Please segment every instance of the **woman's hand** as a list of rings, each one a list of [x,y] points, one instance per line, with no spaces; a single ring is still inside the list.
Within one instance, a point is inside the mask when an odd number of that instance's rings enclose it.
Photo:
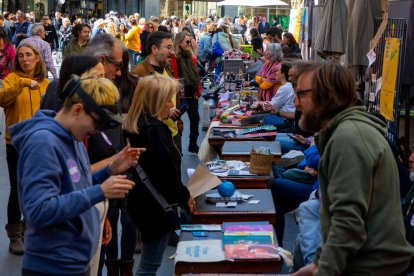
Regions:
[[[38,89],[40,87],[38,82],[34,80],[31,80],[31,82],[29,88],[32,89]]]
[[[105,217],[103,229],[102,240],[102,245],[108,245],[112,238],[112,228],[109,221],[107,217]]]
[[[131,189],[132,189],[135,184],[134,182],[130,180],[124,175],[114,175],[116,176],[111,176],[104,182],[100,185],[100,186],[103,191],[105,198],[112,199],[120,198],[124,198],[129,191]]]
[[[180,110],[174,107],[169,109],[169,113],[168,118],[173,119],[171,120],[175,120],[178,119],[181,113]]]
[[[307,165],[304,169],[304,171],[308,172],[311,176],[316,176],[317,174],[317,170],[309,167]]]
[[[298,142],[304,145],[309,145],[310,143],[308,139],[301,135],[297,134],[295,134],[294,137]]]
[[[193,197],[191,196],[190,196],[188,201],[187,203],[189,207],[191,213],[193,214],[196,210],[196,203]]]
[[[122,173],[131,167],[136,165],[138,162],[139,157],[142,152],[145,152],[146,148],[132,148],[128,143],[128,145],[124,147],[121,151],[116,154],[114,160],[109,164],[108,168],[111,175],[114,175]]]
[[[273,108],[272,104],[270,102],[266,101],[264,101],[263,103],[262,101],[262,106],[264,111],[272,110]]]

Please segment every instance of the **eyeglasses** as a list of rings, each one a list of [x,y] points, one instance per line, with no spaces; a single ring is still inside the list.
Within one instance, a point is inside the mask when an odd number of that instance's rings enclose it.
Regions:
[[[162,45],[157,46],[160,48],[164,48],[168,49],[169,52],[174,52],[173,46],[171,45],[166,46]]]
[[[295,93],[298,98],[300,98],[303,94],[313,91],[313,89],[305,89],[301,90],[295,90]]]
[[[153,28],[153,26],[151,25],[149,25],[148,28]]]
[[[105,57],[105,60],[114,65],[119,71],[122,68],[123,64],[123,62],[119,62],[110,57]]]
[[[191,44],[191,40],[187,40],[189,41],[186,41],[186,44],[190,45]]]
[[[48,20],[48,18],[42,18],[42,20]]]

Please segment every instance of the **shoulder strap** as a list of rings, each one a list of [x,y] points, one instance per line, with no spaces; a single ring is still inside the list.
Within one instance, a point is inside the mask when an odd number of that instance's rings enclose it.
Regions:
[[[137,172],[139,176],[139,177],[143,183],[153,196],[163,209],[167,212],[173,211],[171,207],[162,195],[155,189],[146,173],[145,172],[139,164],[135,166],[136,173]]]

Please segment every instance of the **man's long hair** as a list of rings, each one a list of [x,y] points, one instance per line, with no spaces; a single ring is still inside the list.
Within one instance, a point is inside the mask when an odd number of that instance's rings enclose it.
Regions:
[[[312,93],[312,98],[315,110],[322,118],[331,119],[340,112],[359,103],[356,91],[356,83],[355,78],[351,71],[334,61],[328,61],[320,66],[316,71],[314,82],[314,93]]]

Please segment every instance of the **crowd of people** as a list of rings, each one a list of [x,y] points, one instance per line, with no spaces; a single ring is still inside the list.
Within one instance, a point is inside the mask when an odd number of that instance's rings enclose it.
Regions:
[[[299,220],[299,234],[296,247],[295,275],[403,275],[409,267],[414,250],[405,237],[401,200],[409,191],[397,169],[395,157],[385,138],[386,125],[382,119],[366,112],[355,90],[355,78],[349,70],[332,60],[324,63],[301,60],[301,50],[293,35],[276,23],[269,24],[265,16],[212,17],[160,18],[153,16],[146,19],[135,13],[128,16],[111,11],[103,18],[72,17],[59,12],[39,18],[19,11],[14,14],[5,11],[0,17],[0,77],[3,81],[0,93],[0,106],[4,108],[6,125],[6,152],[10,183],[6,230],[10,240],[9,252],[23,256],[22,275],[101,275],[104,264],[109,275],[133,275],[134,253],[137,249],[142,255],[135,275],[156,275],[168,244],[174,243],[176,226],[169,222],[165,212],[134,168],[139,163],[153,186],[170,204],[177,204],[192,214],[196,209],[195,201],[181,181],[181,169],[183,124],[179,107],[186,106],[189,122],[188,153],[199,153],[199,99],[201,95],[201,68],[210,68],[218,78],[223,70],[222,57],[213,55],[213,46],[218,44],[223,51],[240,48],[244,44],[252,45],[255,60],[261,65],[253,79],[244,79],[244,85],[258,87],[257,108],[270,113],[263,119],[266,124],[275,125],[280,133],[291,133],[293,137],[282,144],[282,151],[287,152],[292,149],[303,151],[306,158],[293,170],[274,165],[274,178],[269,182],[277,213],[275,228],[278,244],[283,247],[285,213],[298,208]],[[53,65],[52,52],[62,53],[63,58],[59,75]],[[120,217],[122,230],[121,241],[118,244],[117,226]]]

